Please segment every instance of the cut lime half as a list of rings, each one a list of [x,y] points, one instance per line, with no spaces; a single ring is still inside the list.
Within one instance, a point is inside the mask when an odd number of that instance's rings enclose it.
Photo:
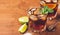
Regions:
[[[18,31],[22,33],[23,33],[27,30],[27,26],[26,23],[24,24],[20,27]]]
[[[20,23],[21,21],[21,24],[23,24],[29,21],[29,18],[26,16],[22,16],[24,17],[21,17],[18,19]]]

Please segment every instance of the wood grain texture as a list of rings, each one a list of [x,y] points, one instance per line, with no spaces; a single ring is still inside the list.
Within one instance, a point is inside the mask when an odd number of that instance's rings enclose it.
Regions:
[[[19,17],[27,15],[27,9],[31,7],[39,7],[40,0],[0,0],[0,35],[22,35],[24,34],[20,34],[18,31],[18,29],[21,25],[20,23],[19,25],[18,19]],[[58,30],[55,32],[46,32],[42,35],[60,35],[60,23],[57,28]],[[60,14],[60,9],[58,9],[58,14]],[[37,35],[39,34],[33,33],[33,35]],[[59,7],[60,7],[60,6],[59,5]]]

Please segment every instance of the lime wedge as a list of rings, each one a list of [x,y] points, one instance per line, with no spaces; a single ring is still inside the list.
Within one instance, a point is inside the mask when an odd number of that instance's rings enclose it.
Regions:
[[[18,31],[22,33],[23,33],[27,30],[27,26],[26,23],[24,24],[20,27]]]
[[[21,17],[18,19],[20,23],[21,21],[21,24],[23,24],[29,21],[29,18],[26,16],[22,16],[24,17]]]

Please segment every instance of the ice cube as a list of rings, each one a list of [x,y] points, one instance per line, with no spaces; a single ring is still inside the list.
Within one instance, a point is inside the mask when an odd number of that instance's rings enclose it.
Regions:
[[[31,20],[36,21],[38,20],[37,16],[33,15],[31,15],[30,18]]]
[[[32,15],[32,12],[30,11],[28,11],[28,15]]]
[[[38,7],[34,12],[34,15],[36,15],[40,14],[39,9]]]
[[[46,20],[46,17],[48,16],[44,15],[38,15],[38,18],[44,20]]]
[[[51,2],[51,0],[44,0],[47,2]]]
[[[57,3],[58,0],[51,0],[55,3]]]
[[[45,3],[44,1],[40,1],[40,3],[43,7]]]
[[[36,9],[37,8],[30,8],[28,11],[28,15],[32,15]]]
[[[32,12],[36,10],[36,8],[32,8],[31,10]]]

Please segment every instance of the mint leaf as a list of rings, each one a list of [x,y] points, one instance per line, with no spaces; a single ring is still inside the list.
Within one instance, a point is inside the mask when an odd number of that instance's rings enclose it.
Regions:
[[[44,9],[48,9],[48,6],[44,6]]]
[[[42,8],[42,14],[44,14],[44,8]]]
[[[42,8],[41,11],[42,14],[48,14],[48,11],[46,9]]]
[[[39,10],[41,14],[44,14],[44,8],[42,8]]]
[[[53,13],[55,11],[53,9],[49,8],[47,7],[49,6],[44,6],[44,7],[40,9],[40,13],[44,14]]]
[[[46,12],[43,14],[48,14],[48,12]]]
[[[48,6],[44,6],[44,8],[42,8],[42,14],[48,14]]]
[[[51,13],[55,12],[54,11],[53,9],[49,8],[48,7],[48,12]]]
[[[48,8],[48,6],[44,6],[44,12],[46,12]]]

